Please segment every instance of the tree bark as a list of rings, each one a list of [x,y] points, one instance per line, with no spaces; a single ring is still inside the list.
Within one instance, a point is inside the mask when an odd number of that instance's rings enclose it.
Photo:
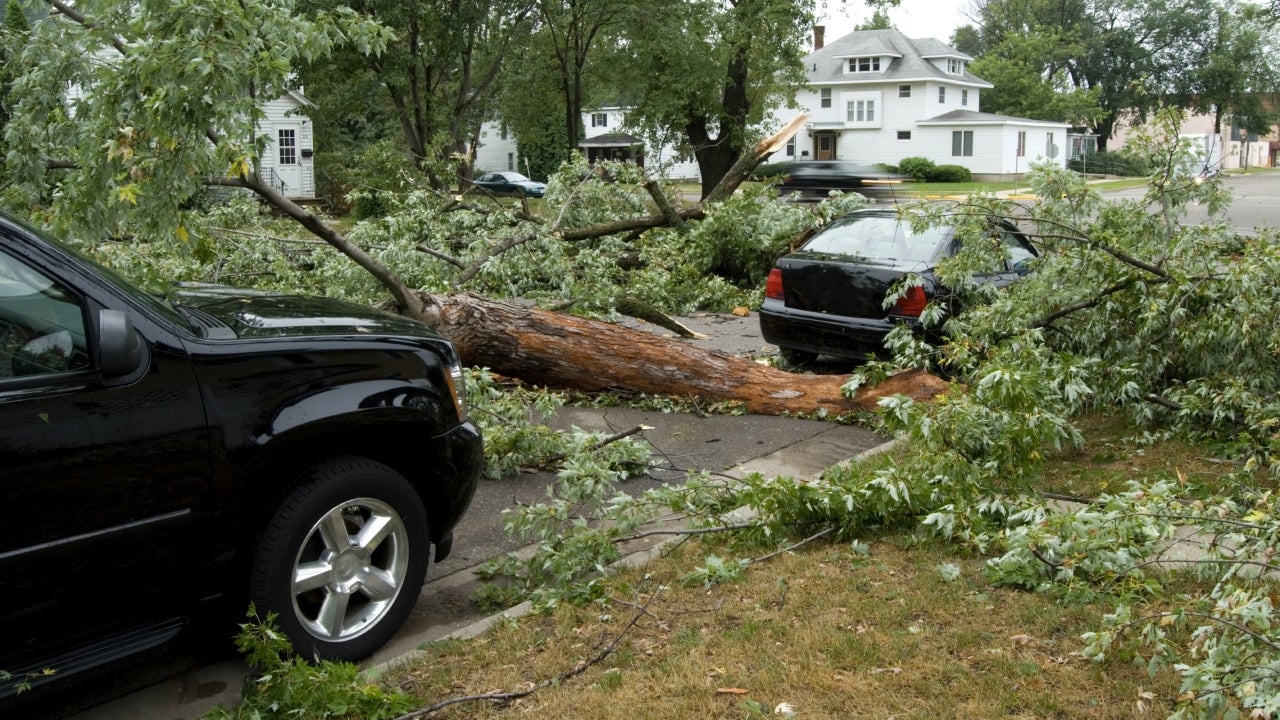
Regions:
[[[809,413],[821,410],[838,413],[875,408],[879,397],[900,394],[924,401],[946,391],[945,381],[918,370],[900,374],[873,388],[861,388],[851,401],[839,392],[848,376],[793,374],[723,353],[621,326],[467,294],[426,296],[423,303],[439,308],[437,328],[453,342],[466,365],[479,366],[538,385],[594,391],[621,390],[675,396],[690,396],[743,402],[749,411],[760,414]]]

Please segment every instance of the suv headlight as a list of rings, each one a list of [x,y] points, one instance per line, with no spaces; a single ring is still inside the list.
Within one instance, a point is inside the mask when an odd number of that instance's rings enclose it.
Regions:
[[[455,362],[448,366],[446,376],[452,398],[460,421],[464,421],[467,417],[466,398],[466,380],[461,363]]]

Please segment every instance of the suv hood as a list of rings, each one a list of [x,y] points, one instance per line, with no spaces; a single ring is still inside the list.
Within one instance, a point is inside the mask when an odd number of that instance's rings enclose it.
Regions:
[[[198,283],[177,283],[165,296],[210,338],[228,338],[228,329],[238,338],[286,337],[306,335],[352,335],[356,334],[442,337],[433,329],[424,323],[348,302],[321,297],[301,296],[277,292]]]

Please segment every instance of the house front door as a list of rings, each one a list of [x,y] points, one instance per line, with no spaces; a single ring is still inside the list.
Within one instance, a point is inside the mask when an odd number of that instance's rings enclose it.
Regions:
[[[815,160],[831,160],[835,159],[836,137],[834,133],[815,133]]]
[[[298,124],[278,123],[276,127],[276,157],[275,169],[276,177],[272,179],[272,184],[286,196],[293,197],[300,195],[301,189],[301,171],[299,161],[299,140],[300,128]]]

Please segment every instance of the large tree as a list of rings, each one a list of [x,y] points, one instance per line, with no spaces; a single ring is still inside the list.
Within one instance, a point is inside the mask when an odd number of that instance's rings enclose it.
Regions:
[[[1218,0],[1221,4],[1203,20],[1202,32],[1191,41],[1199,48],[1193,67],[1186,77],[1183,92],[1184,103],[1195,110],[1213,116],[1215,133],[1221,133],[1223,119],[1228,117],[1247,132],[1268,134],[1280,110],[1275,99],[1280,90],[1280,39],[1280,17],[1262,6],[1236,0]]]
[[[973,69],[992,72],[997,91],[983,97],[983,110],[1046,117],[1044,112],[1036,114],[1022,93],[1006,89],[1014,87],[1031,91],[1034,97],[1053,100],[1055,119],[1072,120],[1096,101],[1097,112],[1083,112],[1092,119],[1088,124],[1098,135],[1102,149],[1121,119],[1141,120],[1157,105],[1162,94],[1172,89],[1191,66],[1188,39],[1201,31],[1201,20],[1212,0],[1171,0],[1155,3],[1144,0],[977,0],[970,14],[975,26],[956,33],[978,60]],[[1059,98],[1051,94],[1074,93],[1075,98]]]
[[[526,38],[532,27],[535,0],[367,0],[355,3],[327,0],[319,5],[337,9],[349,4],[395,33],[382,51],[373,55],[356,46],[343,47],[303,65],[299,77],[320,109],[318,124],[340,132],[365,125],[370,118],[386,118],[397,128],[404,148],[423,165],[463,155],[473,146],[482,121],[492,116],[504,63],[509,52]],[[367,142],[386,132],[386,119],[356,138]]]
[[[564,156],[577,149],[581,134],[582,115],[590,89],[586,86],[590,59],[618,37],[623,22],[637,10],[634,0],[536,0],[539,20],[538,33],[540,42],[534,46],[548,49],[550,58],[530,57],[525,61],[531,63],[552,61],[556,90],[562,105],[565,136],[568,141]]]

